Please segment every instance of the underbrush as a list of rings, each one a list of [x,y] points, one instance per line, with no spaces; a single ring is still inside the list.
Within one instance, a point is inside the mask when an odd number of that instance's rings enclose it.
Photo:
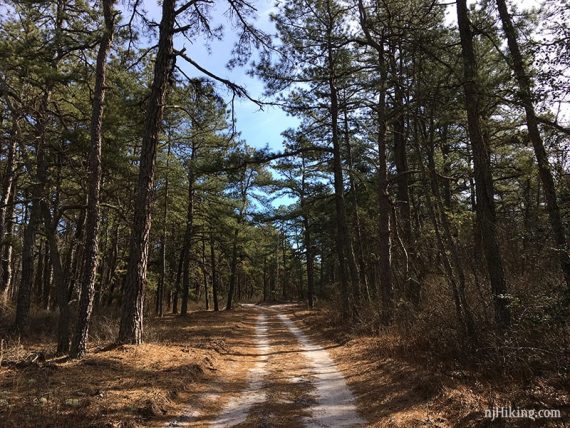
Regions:
[[[13,363],[25,360],[32,354],[40,354],[46,357],[55,357],[58,329],[59,312],[32,307],[30,314],[28,327],[23,334],[16,334],[12,329],[15,313],[13,305],[5,304],[0,312],[0,365],[9,361]],[[90,323],[88,348],[100,348],[112,345],[118,336],[120,317],[119,309],[115,307],[98,307],[94,312]],[[156,317],[147,304],[147,309],[144,319],[144,342],[160,342],[160,331]],[[75,327],[77,307],[71,306],[70,330],[69,335],[71,341]],[[189,307],[189,311],[199,310],[199,305],[191,303]]]
[[[322,328],[341,343],[356,337],[369,336],[377,337],[383,345],[377,352],[383,356],[401,358],[430,369],[435,367],[444,371],[465,370],[490,378],[498,376],[524,383],[540,376],[553,377],[568,386],[570,363],[570,329],[566,297],[559,283],[544,280],[540,287],[529,286],[528,278],[521,277],[511,284],[510,304],[512,315],[511,327],[502,334],[496,330],[492,317],[492,307],[484,302],[492,301],[485,291],[470,284],[468,297],[476,326],[476,338],[469,338],[464,335],[457,319],[450,290],[444,278],[432,277],[424,286],[422,293],[423,302],[418,308],[403,299],[396,300],[394,320],[388,327],[381,322],[378,305],[366,304],[360,307],[350,323],[342,319],[338,310],[340,302],[326,302],[322,309],[327,314],[319,318]]]
[[[522,277],[511,285],[512,326],[505,333],[498,333],[492,322],[492,309],[483,302],[490,301],[483,290],[470,286],[468,297],[475,320],[477,333],[475,341],[464,336],[457,320],[449,287],[442,278],[432,277],[422,291],[423,302],[418,308],[403,300],[397,300],[393,322],[387,326],[381,323],[379,306],[370,304],[361,306],[349,322],[341,318],[338,299],[322,303],[315,311],[301,311],[297,314],[311,329],[323,333],[328,339],[340,344],[337,356],[343,362],[348,377],[377,422],[374,426],[424,426],[417,421],[442,421],[442,426],[477,427],[490,425],[483,412],[498,407],[537,409],[559,409],[564,416],[570,414],[570,331],[564,315],[564,296],[555,282],[534,288]],[[392,411],[392,403],[398,403],[396,410]]]
[[[188,317],[167,315],[161,319],[147,314],[145,321],[144,344],[114,346],[119,320],[117,310],[98,310],[93,316],[87,355],[83,359],[71,360],[55,356],[56,330],[58,314],[46,311],[39,311],[31,313],[29,334],[18,336],[8,334],[13,317],[5,316],[0,327],[3,346],[0,354],[4,360],[0,366],[0,426],[24,428],[42,426],[91,427],[95,426],[132,427],[144,425],[164,426],[176,416],[183,414],[195,392],[207,388],[222,367],[220,350],[231,349],[232,343],[226,342],[227,332],[241,320],[241,313],[237,311],[214,317],[193,307]]]

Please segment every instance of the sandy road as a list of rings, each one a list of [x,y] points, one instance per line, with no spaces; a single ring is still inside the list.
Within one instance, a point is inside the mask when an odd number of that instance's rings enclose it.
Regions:
[[[215,415],[206,415],[198,409],[192,409],[183,421],[171,422],[168,426],[206,426],[218,428],[229,427],[357,427],[366,426],[366,421],[358,414],[354,396],[347,385],[345,379],[326,349],[311,340],[285,312],[286,306],[259,307],[251,305],[246,308],[257,313],[256,321],[252,339],[254,348],[244,356],[254,359],[254,363],[247,373],[244,386],[238,393],[221,391],[206,398],[213,402],[219,401],[225,403]]]
[[[311,415],[305,419],[304,425],[308,427],[356,427],[365,425],[365,421],[358,415],[353,394],[349,389],[343,376],[327,351],[321,347],[312,343],[287,315],[279,313],[278,317],[296,337],[304,354],[309,362],[309,371],[314,377],[313,384],[315,388],[315,405],[311,407]]]
[[[223,410],[209,426],[219,428],[239,425],[247,420],[250,410],[254,405],[264,403],[268,397],[264,385],[264,379],[267,374],[267,364],[269,357],[270,348],[267,333],[268,328],[267,325],[266,315],[262,312],[257,320],[255,337],[259,356],[255,365],[248,373],[249,376],[246,388],[238,395],[232,398],[226,405]]]

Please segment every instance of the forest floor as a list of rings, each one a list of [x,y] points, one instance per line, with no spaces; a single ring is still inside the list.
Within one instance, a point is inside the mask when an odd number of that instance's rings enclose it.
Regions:
[[[419,427],[494,426],[484,415],[484,410],[493,404],[515,400],[520,407],[539,408],[559,408],[568,415],[569,395],[539,382],[529,391],[510,385],[481,380],[464,373],[444,373],[382,351],[386,344],[373,337],[351,336],[331,323],[326,311],[307,311],[301,305],[242,306],[234,311],[217,313],[198,310],[185,317],[169,316],[149,320],[144,345],[112,347],[104,335],[94,343],[88,356],[78,361],[67,361],[49,357],[54,345],[40,335],[22,342],[5,341],[0,363],[0,427],[156,427],[160,426],[319,427],[365,426],[386,427]],[[549,421],[515,420],[510,426],[566,426],[568,418]]]

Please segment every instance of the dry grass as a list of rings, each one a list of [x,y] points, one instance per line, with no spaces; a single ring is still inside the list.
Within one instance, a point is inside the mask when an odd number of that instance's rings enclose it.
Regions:
[[[114,319],[107,317],[95,320],[94,339],[88,356],[78,361],[66,361],[49,356],[55,344],[46,338],[43,330],[23,342],[7,338],[3,361],[19,361],[24,363],[0,368],[0,425],[4,427],[72,427],[153,426],[160,425],[187,412],[189,406],[206,406],[205,413],[215,412],[224,402],[202,403],[198,398],[220,379],[242,381],[247,364],[237,366],[227,359],[229,354],[246,346],[243,339],[251,336],[252,315],[238,310],[226,313],[195,312],[186,317],[168,316],[161,319],[151,319],[147,322],[146,343],[140,346],[109,346],[116,329]],[[47,357],[45,362],[25,363],[29,355],[41,354]]]
[[[196,311],[187,317],[167,316],[161,319],[148,317],[144,346],[108,347],[116,335],[116,321],[111,314],[99,314],[94,323],[92,346],[87,357],[79,361],[58,360],[50,354],[54,348],[50,328],[56,325],[48,313],[41,312],[34,315],[34,335],[22,340],[5,335],[0,322],[0,337],[4,340],[1,353],[4,361],[20,361],[20,365],[0,366],[0,427],[108,427],[161,426],[177,417],[195,412],[190,426],[205,426],[219,413],[227,401],[239,395],[246,385],[248,372],[258,358],[254,334],[257,311],[248,309],[219,313]],[[483,329],[479,348],[460,346],[466,342],[457,334],[452,313],[443,310],[443,305],[432,304],[417,316],[388,328],[379,329],[371,314],[361,313],[363,323],[350,325],[339,322],[336,309],[308,311],[299,305],[290,307],[291,314],[307,326],[306,332],[314,342],[324,345],[335,359],[357,397],[360,412],[376,427],[467,427],[488,426],[482,411],[497,406],[511,405],[535,409],[556,408],[570,415],[570,388],[564,351],[569,337],[558,339],[562,349],[551,349],[561,331],[552,329],[543,333],[544,343],[538,347],[539,330],[510,345],[497,346],[491,333]],[[290,380],[291,373],[299,373],[305,364],[294,337],[277,322],[270,322],[269,335],[271,354],[268,364],[269,375],[265,384],[268,400],[263,406],[254,406],[245,426],[297,426],[310,403],[310,379],[297,384]],[[550,351],[549,357],[535,362],[542,348]],[[528,328],[524,316],[512,330]],[[554,421],[551,426],[564,426],[564,422]],[[434,295],[444,292],[433,286]],[[529,305],[529,311],[540,312]]]
[[[492,367],[494,360],[484,361],[490,351],[478,351],[458,348],[454,341],[461,343],[456,334],[445,322],[433,320],[443,316],[436,307],[430,308],[424,320],[417,321],[413,326],[396,326],[371,333],[369,327],[355,326],[350,329],[339,321],[334,310],[323,308],[312,311],[299,307],[292,314],[305,325],[308,333],[316,340],[324,336],[323,345],[331,346],[330,351],[345,375],[350,386],[357,394],[360,409],[375,427],[471,427],[488,426],[489,421],[484,418],[484,410],[497,406],[508,406],[539,409],[550,408],[561,409],[564,415],[570,415],[570,391],[567,374],[559,372],[556,365],[550,371],[524,378],[504,371],[505,367],[510,367],[513,363],[508,361],[499,371]],[[512,421],[505,426],[565,426],[567,419],[532,425],[525,421]]]

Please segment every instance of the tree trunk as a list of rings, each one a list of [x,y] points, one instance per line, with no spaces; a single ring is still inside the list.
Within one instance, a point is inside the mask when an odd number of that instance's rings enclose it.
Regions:
[[[18,332],[24,331],[28,325],[31,300],[32,284],[34,276],[34,258],[36,234],[42,218],[41,207],[42,199],[44,195],[45,181],[46,180],[44,168],[46,160],[45,158],[46,118],[50,94],[49,88],[45,93],[41,102],[41,106],[37,121],[36,171],[35,174],[36,181],[32,184],[31,193],[32,203],[28,223],[25,229],[22,247],[21,266],[21,277],[16,306],[16,313],[14,325],[14,329]],[[28,162],[26,166],[30,174],[34,174],[31,164]]]
[[[395,117],[393,124],[394,160],[397,176],[397,206],[399,219],[402,227],[403,242],[406,253],[406,277],[404,281],[404,296],[415,305],[419,305],[420,294],[419,283],[413,276],[414,265],[416,264],[415,250],[412,236],[409,185],[409,171],[407,153],[405,127],[404,102],[404,96],[400,82],[396,82],[394,92],[394,103]],[[393,59],[392,63],[393,73],[396,74],[400,72]]]
[[[383,322],[387,323],[391,322],[393,315],[393,292],[391,261],[391,245],[390,220],[391,206],[388,193],[387,162],[386,125],[386,75],[384,55],[384,43],[382,40],[379,45],[378,54],[379,65],[381,77],[380,80],[380,91],[377,108],[377,124],[378,128],[377,135],[378,161],[379,233],[379,255],[380,285],[382,300],[382,317]]]
[[[476,333],[474,319],[466,297],[466,285],[464,269],[459,256],[459,249],[452,235],[450,222],[443,206],[434,156],[433,128],[430,132],[430,141],[428,141],[427,156],[428,161],[430,186],[434,201],[433,202],[428,192],[426,194],[428,205],[434,226],[437,241],[446,274],[451,285],[459,321],[462,325],[463,333],[472,341],[476,341]],[[420,156],[420,162],[423,170],[423,164]],[[440,229],[440,223],[443,230],[443,235]]]
[[[58,338],[57,353],[59,355],[67,354],[69,350],[69,324],[70,314],[68,302],[69,300],[69,293],[67,287],[66,275],[63,266],[58,243],[57,228],[59,222],[58,218],[54,219],[50,210],[45,192],[48,179],[48,167],[45,153],[37,159],[37,180],[41,196],[38,201],[38,208],[39,214],[43,222],[46,235],[46,240],[49,251],[55,284],[56,300],[59,309],[58,328],[57,334]],[[57,211],[57,202],[54,210]]]
[[[75,232],[70,247],[68,260],[66,264],[66,284],[68,297],[68,301],[72,299],[74,293],[77,292],[76,287],[78,281],[81,275],[81,262],[83,259],[83,236],[85,224],[86,210],[83,209],[77,221]]]
[[[238,257],[238,246],[239,230],[237,227],[234,231],[234,237],[232,245],[232,249],[230,271],[230,278],[228,292],[228,297],[225,310],[229,310],[233,309],[233,298],[235,290],[236,282],[236,276]]]
[[[309,308],[313,308],[315,299],[314,272],[314,255],[313,246],[311,238],[310,227],[309,222],[307,216],[303,216],[304,232],[304,236],[306,253],[307,273],[307,289],[308,293],[307,295]]]
[[[4,238],[2,246],[0,246],[1,262],[2,266],[1,267],[2,275],[0,279],[0,301],[12,285],[13,275],[12,263],[13,249],[13,235],[15,198],[16,190],[16,179],[14,179],[11,192],[10,197],[7,201],[8,205],[4,219]]]
[[[107,263],[107,273],[102,280],[103,283],[101,289],[106,284],[108,287],[107,302],[106,302],[108,306],[111,306],[114,297],[114,293],[116,284],[115,274],[117,266],[117,260],[119,253],[119,223],[117,222],[114,229],[112,241],[112,248],[108,256]]]
[[[177,315],[178,311],[178,306],[179,294],[183,269],[184,255],[182,251],[179,258],[176,276],[174,290],[172,298],[172,313]]]
[[[203,233],[202,238],[202,269],[204,286],[205,300],[205,304],[206,310],[209,310],[209,299],[208,284],[208,280],[206,268],[206,249],[205,236]]]
[[[44,265],[42,292],[42,307],[46,310],[50,308],[50,294],[52,282],[52,265],[49,248],[46,248],[43,265]]]
[[[101,223],[103,227],[101,232],[102,238],[102,242],[99,251],[101,261],[98,264],[97,280],[94,285],[95,292],[93,301],[94,311],[95,312],[99,309],[102,303],[104,290],[104,286],[108,272],[108,266],[107,262],[109,257],[104,257],[112,252],[109,247],[110,243],[110,236],[109,238],[110,230],[110,219],[108,215],[101,214],[102,218]]]
[[[232,250],[230,264],[230,275],[228,291],[228,297],[225,310],[229,310],[233,309],[233,299],[235,291],[236,283],[237,278],[236,278],[238,258],[238,247],[240,228],[243,221],[246,210],[247,204],[248,191],[252,183],[252,180],[254,176],[254,169],[250,170],[249,173],[245,168],[241,191],[241,205],[237,220],[237,225],[234,230],[234,234],[232,242]]]
[[[127,343],[138,344],[142,343],[143,327],[143,310],[148,258],[149,237],[151,222],[151,196],[154,180],[156,153],[165,101],[165,96],[174,61],[173,42],[176,0],[164,0],[162,6],[162,16],[157,54],[154,67],[154,75],[151,92],[148,103],[143,136],[133,222],[130,244],[124,295],[122,303],[120,328],[118,338],[118,343]]]
[[[183,268],[182,291],[181,316],[187,314],[189,297],[190,281],[190,262],[193,237],[194,196],[194,180],[193,161],[195,157],[195,147],[192,147],[192,153],[188,168],[188,200],[186,224],[186,228],[184,236],[183,249]]]
[[[493,184],[490,168],[490,161],[489,150],[481,129],[480,116],[480,102],[476,68],[476,62],[466,0],[456,0],[459,31],[461,40],[464,74],[464,83],[465,103],[467,114],[469,136],[473,152],[474,168],[477,202],[477,214],[481,230],[482,244],[490,280],[497,326],[502,330],[510,325],[510,311],[507,298],[507,288],[497,234]]]
[[[103,0],[103,12],[105,27],[100,44],[96,64],[95,79],[95,88],[93,98],[90,136],[91,142],[89,161],[88,197],[86,219],[86,236],[83,257],[84,261],[81,294],[77,324],[71,348],[70,356],[77,359],[85,354],[88,339],[89,325],[92,312],[99,255],[98,240],[98,234],[100,226],[100,195],[102,175],[101,155],[102,147],[102,127],[106,87],[106,64],[112,41],[114,28],[113,0]]]
[[[349,249],[350,237],[347,222],[347,218],[344,194],[344,183],[342,167],[339,132],[339,111],[338,92],[336,87],[335,64],[332,42],[332,24],[330,21],[327,30],[327,42],[328,84],[330,100],[330,113],[333,150],[334,197],[335,201],[336,223],[336,247],[339,266],[339,275],[341,290],[341,314],[344,319],[348,319],[350,315],[349,286],[349,257],[354,261],[354,257],[352,253]],[[331,10],[329,2],[327,2],[327,7],[330,19]]]
[[[6,231],[7,227],[7,223],[13,220],[7,216],[10,210],[13,213],[13,207],[9,205],[11,200],[13,203],[13,195],[15,192],[15,172],[16,150],[16,138],[19,138],[16,122],[13,126],[12,139],[8,146],[5,161],[5,169],[2,181],[2,193],[0,197],[0,254],[5,246],[8,245]],[[0,298],[8,287],[8,282],[0,281]],[[0,274],[3,278],[6,265],[3,261],[0,265]],[[12,119],[17,122],[17,116]]]
[[[385,42],[383,33],[379,42],[372,36],[366,10],[361,0],[358,3],[360,24],[368,43],[376,52],[378,56],[378,66],[380,75],[378,104],[376,110],[378,131],[377,129],[378,165],[379,229],[379,276],[380,294],[382,301],[381,318],[384,323],[390,322],[393,315],[393,292],[391,262],[390,219],[391,207],[388,192],[386,145],[386,86],[387,76],[385,56]]]
[[[58,326],[57,336],[58,336],[57,354],[62,355],[67,354],[69,350],[69,322],[70,318],[69,301],[69,296],[66,278],[62,263],[58,244],[57,233],[57,221],[53,220],[46,203],[42,202],[42,209],[47,238],[55,282],[56,299],[59,311]]]
[[[514,71],[519,87],[518,95],[523,105],[525,110],[528,133],[536,156],[540,179],[544,189],[544,197],[546,204],[553,236],[559,255],[559,260],[567,287],[570,288],[570,257],[568,253],[567,241],[558,203],[554,181],[546,150],[539,131],[537,118],[534,106],[530,79],[526,70],[522,54],[518,43],[516,30],[513,25],[505,0],[496,0],[504,32],[507,38],[512,63],[510,64]]]
[[[241,301],[242,297],[242,293],[243,279],[243,272],[240,270],[238,270],[236,274],[236,280],[237,296],[237,301]]]
[[[210,231],[210,255],[211,259],[212,281],[212,294],[214,307],[214,311],[219,311],[218,294],[218,281],[216,260],[214,240],[212,231]]]
[[[268,277],[267,272],[268,267],[267,266],[267,256],[264,256],[263,265],[263,279],[262,277],[263,283],[263,302],[265,303],[269,301]]]
[[[302,217],[304,232],[304,243],[306,255],[307,277],[308,302],[309,308],[314,308],[314,256],[309,219],[307,212],[305,197],[306,192],[305,163],[305,159],[303,155],[302,160],[301,193],[300,198],[300,205],[302,213]]]
[[[289,281],[289,268],[287,265],[286,249],[285,240],[285,234],[283,233],[281,241],[281,250],[282,254],[283,266],[282,273],[283,271],[282,279],[281,284],[282,282],[282,298],[285,302],[288,298],[288,292],[287,288]]]
[[[356,256],[358,263],[358,278],[352,278],[354,285],[353,291],[353,298],[356,305],[361,301],[362,288],[369,300],[370,294],[368,286],[368,281],[364,259],[363,240],[361,230],[361,224],[357,191],[353,175],[354,173],[353,168],[352,149],[350,141],[348,114],[347,100],[344,99],[343,119],[344,125],[344,138],[347,151],[347,157],[349,172],[349,178],[350,192],[352,196],[353,210],[353,227],[355,235],[356,252]]]
[[[35,269],[35,276],[34,281],[33,292],[35,299],[34,299],[36,303],[42,303],[43,289],[44,262],[46,261],[46,257],[47,251],[44,251],[43,239],[42,241],[40,238],[39,243],[37,261]]]
[[[160,254],[160,276],[157,288],[156,303],[155,311],[159,318],[163,316],[164,297],[166,273],[166,243],[167,231],[168,209],[169,183],[169,164],[171,148],[170,139],[167,144],[167,154],[165,180],[164,198],[163,211],[163,228],[161,237]]]

